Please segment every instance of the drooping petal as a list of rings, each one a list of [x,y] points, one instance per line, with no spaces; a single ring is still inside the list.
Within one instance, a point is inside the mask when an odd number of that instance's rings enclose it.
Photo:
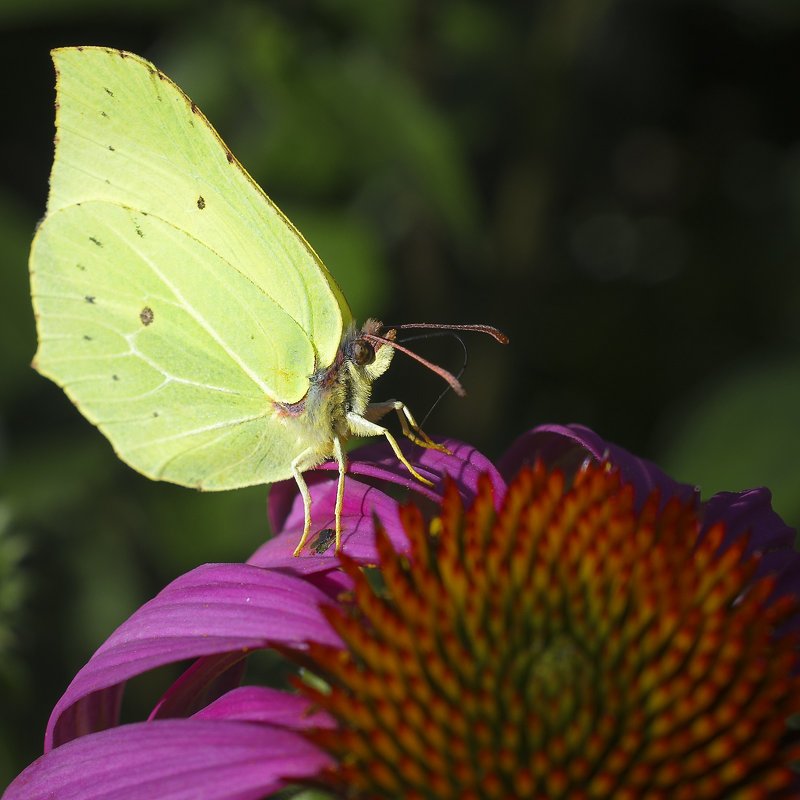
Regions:
[[[330,715],[311,705],[306,698],[268,687],[246,686],[231,691],[204,708],[195,715],[194,719],[225,719],[266,723],[272,726],[300,730],[316,727],[329,728],[335,726],[335,722]]]
[[[211,701],[240,686],[246,667],[247,652],[242,650],[198,658],[168,689],[154,707],[148,719],[158,719],[190,716],[207,705]]]
[[[330,759],[292,730],[236,721],[213,719],[166,720],[128,725],[85,736],[56,748],[37,760],[18,776],[3,796],[3,800],[140,800],[147,798],[162,800],[256,800],[286,785],[287,779],[311,776],[330,763]]]
[[[336,642],[336,638],[319,612],[319,605],[330,598],[326,594],[298,577],[238,564],[203,565],[178,578],[121,625],[98,650],[74,679],[52,712],[46,736],[46,749],[115,723],[121,682],[155,667],[189,658],[237,651],[242,653],[274,643],[298,643],[310,640]]]

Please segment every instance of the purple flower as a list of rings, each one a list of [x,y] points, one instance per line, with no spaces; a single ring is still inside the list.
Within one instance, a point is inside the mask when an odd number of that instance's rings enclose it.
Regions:
[[[204,565],[179,578],[122,624],[80,671],[54,709],[46,734],[45,754],[13,781],[3,798],[259,798],[292,783],[317,784],[352,796],[467,797],[478,781],[485,796],[578,796],[578,791],[626,795],[705,796],[798,793],[787,763],[800,757],[798,738],[785,727],[784,717],[800,711],[800,677],[795,654],[800,565],[792,547],[793,532],[773,513],[767,489],[715,496],[703,504],[696,489],[673,481],[657,468],[575,425],[538,427],[519,438],[496,466],[470,446],[447,440],[452,455],[407,446],[407,454],[434,488],[414,482],[384,446],[364,447],[350,466],[343,513],[343,559],[334,556],[331,536],[337,474],[324,467],[309,476],[316,535],[298,559],[291,556],[303,526],[303,504],[290,482],[272,487],[269,516],[277,533],[244,564]],[[240,684],[248,653],[274,646],[327,681],[325,692],[300,683],[300,694]],[[191,658],[195,661],[161,698],[146,722],[118,725],[124,681],[154,667]],[[376,592],[359,567],[378,563],[385,588]]]

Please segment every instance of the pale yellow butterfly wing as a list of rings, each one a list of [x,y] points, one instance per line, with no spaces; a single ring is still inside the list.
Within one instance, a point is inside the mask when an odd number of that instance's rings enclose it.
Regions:
[[[56,151],[47,211],[31,251],[31,284],[39,337],[35,367],[62,386],[81,411],[105,433],[122,459],[149,477],[210,489],[227,489],[289,477],[291,462],[317,434],[280,411],[278,404],[297,403],[307,394],[311,373],[332,363],[351,315],[340,290],[309,245],[245,172],[196,107],[168,78],[138,56],[102,48],[71,48],[54,51],[58,94]]]

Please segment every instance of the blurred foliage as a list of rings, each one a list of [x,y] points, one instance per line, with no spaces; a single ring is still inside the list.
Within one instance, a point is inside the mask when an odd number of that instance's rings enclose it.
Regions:
[[[26,548],[26,540],[20,533],[11,530],[11,516],[7,507],[0,502],[0,697],[8,697],[21,690],[29,694],[31,687],[30,678],[18,653],[17,644],[18,630],[24,618],[23,610],[27,587],[27,574],[22,566]],[[18,765],[6,747],[0,747],[0,776],[12,775]]]
[[[170,579],[202,561],[244,559],[266,535],[264,488],[210,496],[149,482],[128,470],[57,389],[28,368],[35,344],[25,261],[32,232],[45,207],[53,128],[51,46],[98,43],[133,50],[155,62],[197,102],[250,172],[297,224],[337,277],[359,318],[493,323],[512,335],[509,348],[470,339],[466,399],[444,398],[426,425],[432,433],[462,437],[497,456],[514,436],[538,422],[579,421],[710,491],[766,484],[773,488],[776,506],[795,526],[800,520],[800,469],[793,447],[800,434],[800,225],[800,106],[793,101],[800,48],[800,14],[796,0],[513,1],[427,0],[231,0],[222,3],[7,0],[0,5],[0,58],[4,104],[0,196],[0,511],[0,785],[38,754],[47,714],[75,671],[117,624]],[[436,378],[398,358],[376,393],[407,399],[420,417],[441,390]],[[461,348],[445,340],[419,344],[425,355],[457,371]],[[156,684],[134,685],[128,705],[145,704]]]
[[[706,494],[737,487],[767,485],[773,493],[773,505],[784,518],[796,523],[800,518],[800,481],[796,455],[786,437],[796,435],[800,405],[800,359],[796,356],[790,359],[773,358],[765,363],[742,364],[729,374],[716,374],[695,389],[670,417],[669,434],[663,444],[660,464],[677,478],[698,483]]]

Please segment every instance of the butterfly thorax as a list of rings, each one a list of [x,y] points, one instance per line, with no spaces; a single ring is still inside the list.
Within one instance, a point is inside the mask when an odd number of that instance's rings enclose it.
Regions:
[[[388,369],[395,351],[391,346],[370,341],[363,334],[383,336],[390,339],[393,332],[383,332],[381,323],[369,318],[360,329],[353,324],[344,332],[336,357],[331,365],[318,370],[309,377],[309,392],[299,403],[280,406],[284,418],[301,420],[307,445],[318,452],[320,461],[331,456],[333,447],[333,438],[338,437],[343,443],[353,435],[348,418],[348,414],[364,415],[370,400],[373,382]],[[309,443],[309,435],[315,441]]]

